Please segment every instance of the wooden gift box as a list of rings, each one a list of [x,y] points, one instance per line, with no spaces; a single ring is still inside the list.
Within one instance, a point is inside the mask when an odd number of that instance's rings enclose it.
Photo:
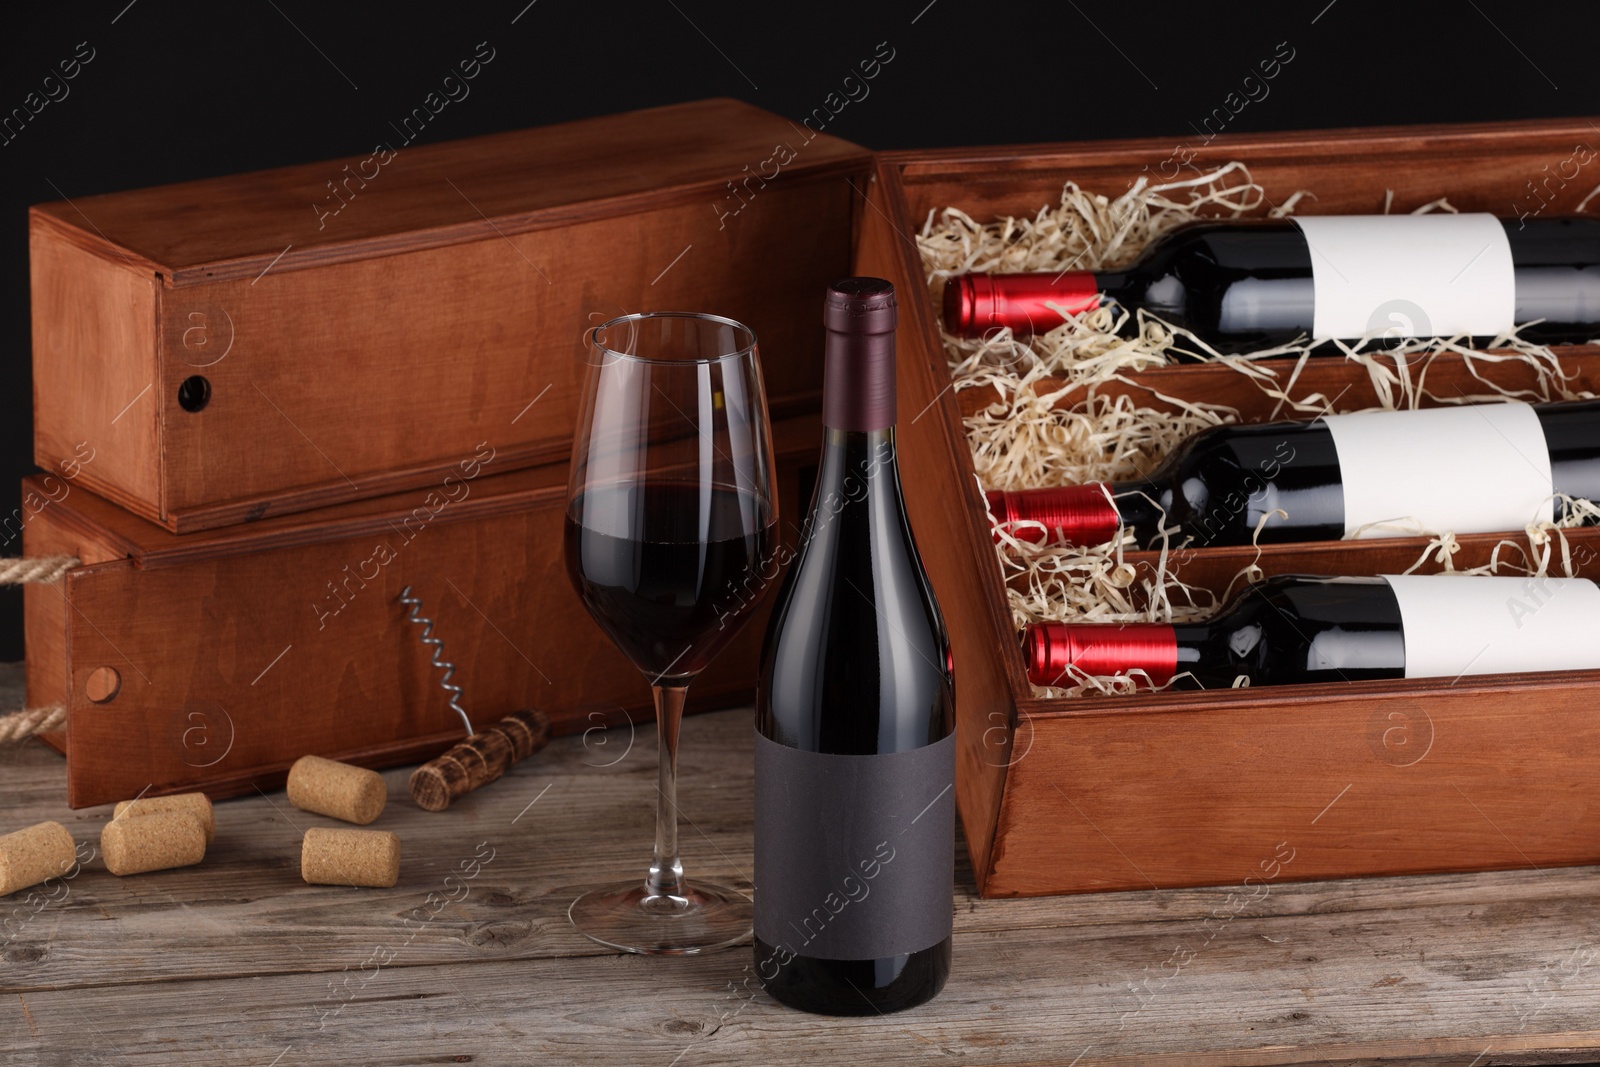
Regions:
[[[1593,818],[1600,779],[1600,672],[1470,677],[1451,684],[1420,680],[1055,700],[1036,699],[1025,675],[961,418],[980,400],[955,394],[914,236],[932,209],[957,206],[979,220],[1033,213],[1057,200],[1066,179],[1112,197],[1189,146],[1143,141],[880,154],[869,210],[862,213],[858,268],[894,279],[901,289],[900,450],[908,507],[951,633],[957,677],[959,807],[981,890],[986,897],[1213,884],[1244,886],[1242,899],[1258,899],[1274,880],[1600,863],[1600,827]],[[1594,157],[1595,126],[1582,119],[1533,123],[1222,136],[1193,153],[1198,169],[1242,159],[1269,192],[1314,191],[1301,213],[1378,213],[1389,189],[1400,213],[1447,194],[1456,208],[1500,214],[1572,212],[1600,173],[1572,178],[1563,162]],[[1398,540],[1275,547],[1261,555],[1265,572],[1376,574],[1410,566],[1428,542]],[[1236,406],[1247,422],[1286,416],[1241,376],[1223,368],[1190,366],[1147,372],[1125,389]],[[1364,369],[1319,362],[1293,392],[1339,394],[1343,410],[1372,403]],[[1203,549],[1182,558],[1183,579],[1220,589],[1255,553]],[[1561,350],[1578,388],[1600,386],[1600,351],[1585,345]],[[1444,359],[1428,371],[1430,390],[1476,392],[1458,360]],[[1570,534],[1584,573],[1600,576],[1600,530]],[[1458,568],[1482,562],[1496,538],[1465,538]],[[1520,388],[1523,371],[1487,370]]]
[[[55,475],[25,479],[24,497],[36,511],[23,529],[26,556],[73,555],[83,560],[57,584],[26,587],[27,689],[32,705],[68,703],[67,730],[45,738],[67,755],[68,804],[76,808],[149,794],[201,789],[216,797],[279,787],[292,760],[310,752],[374,767],[420,762],[461,739],[462,729],[399,593],[412,584],[464,691],[463,703],[478,729],[523,706],[546,712],[558,733],[654,722],[647,681],[598,630],[568,582],[562,550],[568,473],[564,463],[495,475],[500,455],[455,469],[448,484],[210,531],[176,536]],[[750,702],[769,598],[691,689],[690,711]],[[810,491],[821,428],[814,414],[777,422],[773,428],[783,529],[791,539]],[[631,728],[596,736],[591,757],[598,765],[616,761],[633,742]]]
[[[819,296],[827,282],[849,272],[853,201],[871,166],[866,150],[734,100],[711,100],[460,141],[407,147],[401,130],[370,155],[36,206],[30,214],[36,463],[50,471],[91,447],[98,458],[83,468],[78,484],[179,533],[435,484],[487,439],[502,471],[566,458],[583,379],[577,344],[584,329],[624,313],[660,309],[713,311],[746,322],[760,339],[774,417],[817,410],[821,383]]]

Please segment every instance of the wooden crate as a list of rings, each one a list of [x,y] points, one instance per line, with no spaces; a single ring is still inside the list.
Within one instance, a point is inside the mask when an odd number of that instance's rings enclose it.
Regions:
[[[1592,817],[1600,774],[1600,672],[1471,677],[1451,684],[1422,680],[1070,700],[1037,700],[1027,684],[961,419],[974,400],[954,394],[914,235],[931,209],[958,205],[978,219],[1037,212],[1071,178],[1091,190],[1116,196],[1144,169],[1153,174],[1174,150],[1170,141],[1145,141],[882,154],[862,222],[857,269],[893,278],[903,291],[900,345],[901,460],[909,506],[923,555],[950,627],[957,678],[959,807],[981,890],[987,897],[1212,884],[1244,884],[1251,899],[1271,880],[1600,863],[1600,829]],[[1219,137],[1194,159],[1199,168],[1241,159],[1270,191],[1314,190],[1305,213],[1374,213],[1392,189],[1397,212],[1447,194],[1456,207],[1509,216],[1530,208],[1531,181],[1549,201],[1545,213],[1570,212],[1600,176],[1543,184],[1580,145],[1594,144],[1595,127],[1582,119],[1523,124],[1334,131]],[[1269,547],[1260,560],[1267,573],[1381,573],[1410,565],[1427,541],[1394,540]],[[1144,373],[1123,390],[1232,405],[1249,421],[1285,416],[1236,373],[1193,365]],[[1319,362],[1294,392],[1346,393],[1342,409],[1371,403],[1364,370]],[[1217,588],[1255,553],[1200,549],[1183,560],[1184,579]],[[1563,353],[1580,386],[1600,387],[1600,351],[1585,345]],[[1443,360],[1430,371],[1430,388],[1474,391],[1458,361]],[[1600,556],[1600,531],[1583,530],[1571,538],[1582,560]],[[1457,566],[1481,562],[1495,538],[1467,538]],[[1519,386],[1519,370],[1501,368],[1507,385]]]
[[[712,100],[366,156],[40,205],[30,211],[36,462],[48,471],[86,445],[98,455],[80,484],[175,532],[193,531],[434,484],[486,439],[495,445],[501,470],[563,459],[568,453],[582,382],[579,339],[586,328],[623,313],[651,310],[714,311],[750,324],[761,340],[769,399],[777,417],[815,411],[820,401],[822,331],[816,304],[825,284],[849,270],[853,203],[871,165],[866,150],[734,100]],[[202,410],[189,411],[179,397],[189,397],[209,396]]]
[[[67,703],[68,728],[46,739],[67,755],[68,804],[77,808],[136,796],[199,789],[218,797],[279,787],[292,760],[310,752],[374,767],[420,762],[460,739],[462,731],[398,593],[412,584],[465,688],[464,705],[479,728],[520,707],[539,707],[561,733],[629,723],[653,724],[647,681],[598,630],[568,582],[562,553],[568,470],[563,463],[496,475],[499,455],[443,485],[200,533],[174,535],[55,475],[25,480],[24,498],[42,503],[23,529],[27,556],[71,554],[83,560],[57,585],[26,587],[27,689],[31,704]],[[773,425],[783,529],[791,540],[810,492],[821,429],[817,416],[799,416]],[[691,688],[690,711],[751,700],[768,600]],[[613,762],[633,740],[624,728],[591,746],[596,764]]]

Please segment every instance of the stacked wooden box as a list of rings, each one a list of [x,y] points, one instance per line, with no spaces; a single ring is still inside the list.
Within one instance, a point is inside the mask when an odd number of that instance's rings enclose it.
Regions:
[[[36,463],[46,472],[27,481],[26,554],[79,557],[60,585],[28,588],[25,602],[29,702],[68,704],[68,728],[47,739],[67,754],[70,805],[201,787],[216,796],[279,784],[293,759],[310,752],[374,766],[421,760],[459,738],[460,729],[398,594],[409,583],[434,621],[475,716],[489,722],[518,707],[537,706],[568,732],[649,716],[646,684],[592,624],[563,574],[561,530],[571,435],[583,384],[582,332],[614,316],[645,310],[717,311],[757,331],[771,403],[783,515],[797,516],[802,469],[814,459],[821,380],[818,293],[850,268],[853,213],[872,161],[864,150],[734,101],[716,100],[400,151],[375,169],[370,156],[41,205],[31,211]],[[755,619],[694,688],[701,708],[750,699],[762,623]],[[789,147],[779,174],[762,164]]]

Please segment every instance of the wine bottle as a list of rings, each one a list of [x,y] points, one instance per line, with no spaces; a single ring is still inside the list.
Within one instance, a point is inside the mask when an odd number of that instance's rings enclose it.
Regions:
[[[1038,274],[969,274],[950,279],[944,295],[944,322],[953,334],[975,337],[1002,325],[1020,334],[1048,331],[1064,321],[1057,307],[1076,314],[1112,300],[1129,312],[1144,310],[1191,332],[1218,350],[1229,353],[1265,349],[1307,337],[1317,341],[1373,336],[1385,339],[1465,335],[1486,340],[1526,323],[1520,337],[1538,343],[1582,342],[1600,334],[1600,220],[1580,217],[1504,220],[1487,213],[1387,216],[1310,216],[1285,220],[1204,221],[1180,227],[1152,244],[1135,264],[1118,271],[1068,271]]]
[[[889,281],[851,277],[833,284],[825,299],[824,443],[811,511],[780,592],[765,639],[757,699],[755,750],[755,951],[757,975],[775,999],[803,1010],[838,1015],[887,1013],[926,1002],[941,990],[950,969],[953,910],[954,789],[953,674],[945,628],[916,549],[902,500],[895,448],[894,291]]]
[[[1129,625],[1036,623],[1025,629],[1024,644],[1028,678],[1037,685],[1074,685],[1079,673],[1096,676],[1131,675],[1138,684],[1189,689],[1230,687],[1243,677],[1252,685],[1277,685],[1600,668],[1600,587],[1588,579],[1458,576],[1311,577],[1290,575],[1270,578],[1249,586],[1214,618],[1206,623]]]
[[[1600,503],[1600,400],[1532,405],[1518,401],[1413,410],[1330,415],[1312,421],[1212,427],[1188,438],[1147,477],[1121,482],[986,494],[997,525],[1023,541],[1099,544],[1126,527],[1141,548],[1158,544],[1163,526],[1176,529],[1171,543],[1197,546],[1250,544],[1259,531],[1260,543],[1516,530],[1558,516],[1556,494]]]

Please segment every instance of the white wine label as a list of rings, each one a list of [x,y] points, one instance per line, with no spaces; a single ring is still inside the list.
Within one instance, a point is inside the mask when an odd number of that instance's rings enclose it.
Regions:
[[[1501,222],[1490,213],[1443,214],[1380,216],[1309,216],[1294,219],[1309,245],[1314,283],[1314,337],[1347,339],[1370,335],[1410,337],[1499,334],[1515,325],[1515,275],[1509,239]]]
[[[1384,577],[1395,594],[1401,618],[1405,649],[1405,677],[1458,677],[1465,675],[1600,668],[1600,587],[1588,579],[1409,575]]]
[[[795,955],[838,960],[878,960],[930,948],[951,936],[953,921],[955,735],[916,750],[883,755],[839,755],[800,751],[755,733],[755,936],[766,944]]]
[[[1424,533],[1476,533],[1520,530],[1531,522],[1553,520],[1555,512],[1549,451],[1538,416],[1530,405],[1515,401],[1409,411],[1356,413],[1321,417],[1333,437],[1343,486],[1345,533],[1360,538],[1413,536]]]

